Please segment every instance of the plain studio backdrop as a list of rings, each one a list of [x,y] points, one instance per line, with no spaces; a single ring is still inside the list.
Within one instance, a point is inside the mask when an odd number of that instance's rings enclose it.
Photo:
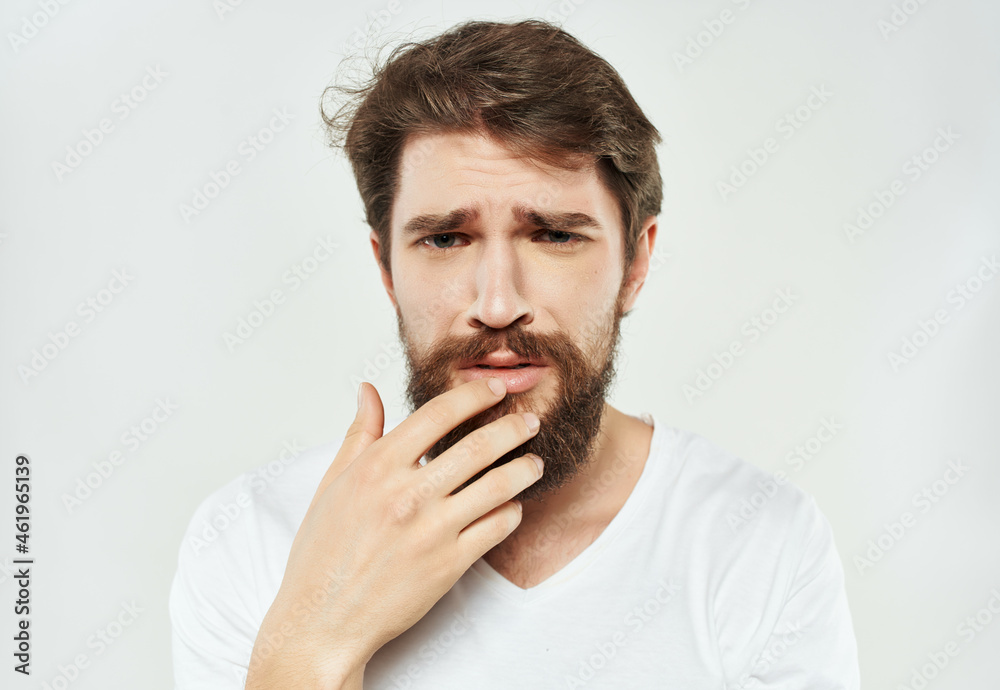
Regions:
[[[748,0],[700,2],[304,2],[17,1],[4,4],[0,120],[0,316],[0,476],[0,613],[4,688],[166,688],[172,685],[167,597],[183,532],[199,501],[240,473],[264,466],[263,479],[280,474],[282,450],[339,440],[354,414],[358,381],[375,384],[391,415],[403,413],[403,368],[392,311],[371,255],[360,201],[345,159],[324,147],[317,104],[343,56],[369,46],[428,36],[465,19],[550,18],[560,23],[616,66],[665,141],[659,150],[666,194],[651,273],[634,312],[625,321],[614,405],[631,414],[651,411],[666,425],[689,429],[813,495],[832,524],[844,566],[866,687],[986,688],[999,672],[1000,552],[997,544],[1000,353],[1000,228],[998,99],[1000,6],[988,0],[807,2]],[[31,460],[31,679],[13,672],[16,455]]]

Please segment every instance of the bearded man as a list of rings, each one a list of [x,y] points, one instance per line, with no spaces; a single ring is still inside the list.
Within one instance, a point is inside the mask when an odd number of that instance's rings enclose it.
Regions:
[[[407,396],[412,414],[387,425],[379,392],[367,382],[359,387],[359,410],[344,439],[302,455],[260,496],[249,491],[250,472],[208,497],[192,520],[189,535],[196,535],[219,505],[241,504],[243,511],[212,545],[183,544],[171,596],[177,688],[525,688],[858,688],[856,644],[839,559],[828,523],[811,497],[692,435],[659,423],[651,415],[629,416],[607,403],[623,316],[633,308],[648,273],[663,193],[655,148],[660,138],[613,67],[567,33],[545,22],[467,22],[427,41],[400,46],[360,89],[333,89],[349,97],[324,117],[333,145],[344,148],[353,166],[381,279],[394,309],[408,368]],[[756,510],[733,523],[734,508],[746,499]]]

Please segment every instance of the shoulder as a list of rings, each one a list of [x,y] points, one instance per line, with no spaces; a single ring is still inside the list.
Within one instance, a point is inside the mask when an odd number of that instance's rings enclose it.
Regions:
[[[824,526],[825,519],[812,496],[795,484],[786,469],[768,472],[693,432],[668,429],[669,440],[665,449],[673,470],[672,497],[680,500],[724,542],[737,544],[781,537],[801,541],[807,539]]]
[[[830,524],[812,496],[795,484],[786,470],[767,472],[697,434],[667,427],[659,460],[667,477],[659,496],[657,509],[668,526],[673,543],[700,569],[705,590],[719,596],[750,594],[743,604],[765,607],[792,594],[798,582],[811,567],[840,568]]]
[[[293,443],[285,445],[281,453],[270,461],[242,473],[207,495],[200,503],[190,521],[182,549],[188,547],[195,556],[215,543],[227,549],[256,536],[261,538],[276,537],[282,532],[296,531],[323,475],[340,446],[333,442],[307,449]]]
[[[332,442],[308,449],[290,443],[272,460],[238,475],[203,498],[192,515],[183,536],[178,553],[178,566],[171,598],[171,609],[194,604],[209,606],[224,618],[248,618],[259,623],[277,591],[294,537],[323,475],[339,448],[339,443]]]
[[[292,543],[319,484],[343,443],[339,439],[308,448],[294,442],[286,443],[273,459],[240,474],[208,494],[200,503],[190,519],[179,549],[177,579],[190,583],[191,587],[220,599],[241,596],[247,599],[246,605],[263,616],[280,584]],[[401,418],[389,418],[384,426],[384,434],[396,427]]]
[[[674,470],[674,479],[662,503],[666,512],[676,511],[677,541],[698,571],[698,585],[709,604],[722,647],[730,650],[751,649],[765,644],[772,632],[796,625],[811,627],[811,638],[849,657],[852,643],[851,620],[845,597],[843,568],[830,523],[812,496],[795,484],[786,470],[767,472],[693,433],[671,430],[672,442],[666,443],[667,462]]]

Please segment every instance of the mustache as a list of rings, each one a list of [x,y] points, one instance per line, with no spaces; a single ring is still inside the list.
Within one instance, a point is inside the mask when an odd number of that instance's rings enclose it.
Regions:
[[[575,351],[576,347],[566,335],[561,333],[537,333],[525,330],[523,326],[514,326],[502,329],[485,328],[479,332],[468,336],[454,336],[436,345],[422,362],[422,368],[431,367],[444,367],[456,361],[468,359],[479,359],[499,350],[508,350],[518,356],[526,358],[544,358],[558,369],[565,360],[567,352]]]

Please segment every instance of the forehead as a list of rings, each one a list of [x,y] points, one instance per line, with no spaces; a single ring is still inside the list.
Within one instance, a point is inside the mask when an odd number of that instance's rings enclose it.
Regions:
[[[434,133],[411,135],[406,141],[400,159],[400,170],[391,223],[395,235],[409,219],[420,214],[448,214],[460,209],[477,209],[476,219],[493,214],[508,216],[513,220],[524,217],[524,209],[586,214],[596,219],[610,231],[616,228],[617,207],[615,201],[600,179],[593,161],[585,161],[576,169],[566,169],[520,157],[497,141],[477,133]]]

